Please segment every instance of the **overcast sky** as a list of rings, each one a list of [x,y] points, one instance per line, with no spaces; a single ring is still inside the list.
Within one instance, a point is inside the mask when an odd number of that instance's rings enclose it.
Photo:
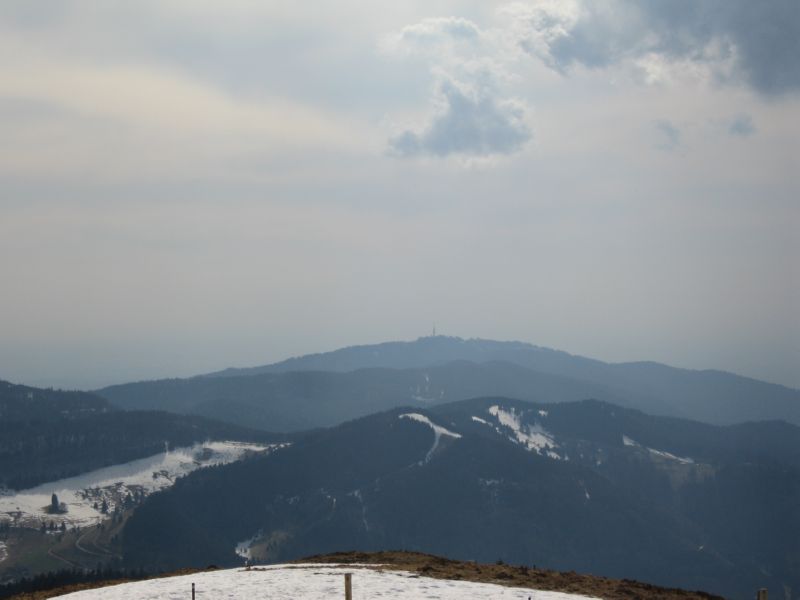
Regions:
[[[434,322],[444,334],[527,341],[609,361],[654,360],[691,368],[719,368],[800,388],[800,4],[795,0],[622,0],[503,2],[318,2],[235,0],[52,1],[4,0],[0,5],[0,378],[23,383],[87,388],[126,380],[195,374],[225,367],[263,364],[292,355],[428,334]]]

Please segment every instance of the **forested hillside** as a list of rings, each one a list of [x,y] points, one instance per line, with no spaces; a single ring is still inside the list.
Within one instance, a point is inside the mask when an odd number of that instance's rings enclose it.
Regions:
[[[137,511],[125,528],[124,553],[131,565],[237,564],[237,551],[256,560],[279,561],[344,547],[362,550],[401,548],[437,553],[456,558],[529,564],[637,579],[745,598],[766,582],[776,590],[800,588],[800,544],[795,533],[800,530],[800,429],[779,422],[719,427],[683,420],[653,417],[602,402],[533,404],[505,399],[483,399],[445,405],[429,410],[397,409],[317,432],[267,457],[193,473],[169,491],[149,498]]]
[[[127,412],[115,409],[105,400],[92,394],[39,389],[0,382],[0,487],[22,489],[114,464],[118,464],[162,452],[165,447],[185,446],[208,439],[266,441],[281,438],[264,432],[193,416],[186,416],[156,411]]]
[[[430,406],[479,396],[500,395],[528,400],[553,402],[581,400],[599,394],[604,397],[614,396],[603,387],[562,376],[540,373],[509,363],[496,362],[483,364],[459,361],[427,368],[404,369],[368,368],[350,372],[295,371],[234,377],[175,379],[119,385],[98,391],[116,406],[126,409],[161,409],[187,414],[197,414],[234,423],[260,427],[272,431],[295,431],[335,425],[347,420],[404,405]]]

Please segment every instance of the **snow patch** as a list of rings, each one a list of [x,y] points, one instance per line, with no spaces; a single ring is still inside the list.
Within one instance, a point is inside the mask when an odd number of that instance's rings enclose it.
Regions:
[[[680,457],[668,452],[655,449],[643,446],[634,440],[623,434],[623,444],[626,446],[637,447],[642,448],[651,454],[669,460],[677,461],[682,464],[693,464],[695,463],[694,459],[686,457]]]
[[[538,410],[538,414],[542,417],[544,418],[549,416],[549,412],[546,410]]]
[[[332,505],[332,509],[333,511],[336,507],[337,500],[335,496],[333,496],[326,491],[325,489],[321,488],[319,491],[320,494],[324,496],[327,500],[331,501]]]
[[[249,560],[251,559],[251,547],[260,536],[260,533],[248,539],[238,543],[235,548],[235,553],[244,559]]]
[[[584,493],[584,496],[586,500],[587,501],[591,500],[591,496],[585,484],[585,482],[581,481],[579,482],[580,486]]]
[[[435,392],[431,390],[431,381],[430,377],[427,373],[423,375],[425,381],[423,386],[418,385],[414,388],[411,388],[411,398],[417,402],[426,403],[432,403],[443,400],[446,391],[443,389],[439,391],[438,396]]]
[[[509,410],[504,409],[497,405],[494,405],[488,409],[489,414],[493,415],[503,427],[510,428],[514,435],[509,439],[515,442],[524,445],[527,449],[556,460],[563,459],[555,451],[558,447],[552,435],[537,422],[532,425],[523,426],[520,417],[513,408]]]
[[[498,485],[502,482],[501,481],[497,479],[490,479],[478,478],[479,483],[484,486],[489,487]]]
[[[435,398],[423,396],[419,394],[412,394],[411,398],[415,401],[417,402],[424,403],[432,403],[437,401],[437,399]],[[442,394],[443,396],[443,391]]]
[[[462,438],[461,434],[456,433],[434,423],[427,416],[417,413],[407,413],[399,416],[400,420],[404,418],[419,422],[427,425],[434,431],[434,441],[433,445],[426,455],[421,464],[428,463],[439,444],[440,439],[443,435],[457,439]]]
[[[647,448],[648,452],[654,455],[659,456],[666,459],[676,461],[682,464],[694,464],[694,459],[686,457],[680,457],[665,451],[655,450],[656,449]]]
[[[5,542],[1,541],[0,542],[0,563],[4,561],[8,556],[7,546],[6,546]]]
[[[481,423],[485,425],[491,426],[492,425],[485,420],[481,418],[476,416],[472,416],[471,419],[475,422]]]
[[[359,501],[361,507],[362,517],[362,524],[365,531],[369,532],[370,528],[368,522],[366,518],[366,507],[360,490],[357,489],[347,495],[357,498],[356,499]]]
[[[407,413],[399,416],[399,418],[407,418],[427,425],[433,429],[439,436],[443,435],[455,438],[462,438],[461,434],[454,432],[432,422],[427,416],[417,413]]]
[[[338,598],[344,596],[344,573],[352,572],[353,597],[358,598],[378,598],[456,600],[482,600],[489,598],[500,600],[516,600],[529,597],[533,600],[585,600],[590,597],[564,593],[503,586],[495,584],[429,578],[405,571],[379,570],[373,566],[317,564],[299,565],[275,565],[249,569],[235,569],[201,572],[188,575],[148,580],[77,592],[59,597],[74,600],[127,600],[181,598],[191,597],[191,583],[195,583],[198,598],[225,598],[229,600],[248,600],[265,597],[266,592],[270,598]]]
[[[248,452],[263,452],[276,449],[286,444],[266,445],[224,441],[202,443],[166,451],[160,454],[126,463],[103,468],[73,477],[43,484],[29,489],[0,495],[0,515],[7,515],[15,526],[39,527],[43,521],[82,527],[96,524],[108,518],[116,506],[128,495],[149,494],[172,486],[176,479],[199,468],[233,462],[240,459]],[[68,512],[54,516],[46,512],[54,492],[65,506]],[[108,504],[109,514],[104,514],[93,506],[101,507],[104,500]]]

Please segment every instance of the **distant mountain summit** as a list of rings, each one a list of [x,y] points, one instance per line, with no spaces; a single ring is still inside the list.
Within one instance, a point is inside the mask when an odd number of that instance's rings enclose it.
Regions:
[[[724,372],[680,369],[652,362],[608,363],[526,343],[430,336],[407,342],[394,342],[348,347],[330,352],[297,357],[266,366],[227,370],[187,379],[170,379],[110,386],[96,392],[117,406],[128,410],[153,409],[205,416],[241,425],[286,432],[328,426],[397,406],[410,405],[428,406],[482,396],[495,395],[540,402],[557,402],[597,399],[659,415],[681,417],[722,425],[752,421],[781,420],[800,425],[800,391]]]
[[[328,352],[311,354],[292,358],[269,365],[247,368],[231,368],[205,375],[209,377],[231,377],[294,371],[324,371],[345,372],[368,368],[410,369],[440,365],[455,361],[468,361],[478,363],[501,361],[511,362],[527,368],[568,375],[577,368],[584,370],[599,367],[605,364],[599,361],[569,354],[565,352],[516,341],[496,341],[477,338],[468,339],[438,335],[421,337],[413,341],[393,341],[370,345],[351,346]]]
[[[592,398],[613,402],[654,414],[689,418],[716,424],[733,424],[747,421],[780,420],[800,424],[800,391],[722,371],[680,369],[653,362],[609,363],[519,341],[500,341],[441,336],[427,336],[408,342],[399,341],[347,347],[329,352],[302,356],[259,367],[226,370],[206,375],[205,378],[228,378],[302,371],[351,372],[362,369],[422,369],[440,367],[458,361],[467,361],[486,368],[492,363],[504,363],[521,367],[538,375],[529,374],[528,388],[516,374],[513,381],[524,389],[511,389],[500,376],[495,377],[497,389],[460,389],[457,394],[444,394],[442,400],[458,400],[481,395],[494,394],[541,401],[556,401]],[[539,388],[543,376],[565,378],[560,383]]]

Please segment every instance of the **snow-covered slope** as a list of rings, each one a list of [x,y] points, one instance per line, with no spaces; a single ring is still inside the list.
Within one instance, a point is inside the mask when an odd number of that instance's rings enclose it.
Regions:
[[[492,584],[427,578],[403,571],[384,570],[372,567],[361,568],[353,565],[329,565],[304,564],[300,565],[278,565],[248,570],[236,569],[198,573],[190,575],[150,580],[91,590],[77,592],[58,597],[73,600],[181,600],[191,598],[191,586],[195,584],[196,600],[207,600],[223,598],[230,600],[249,600],[257,598],[268,598],[272,600],[292,600],[304,598],[344,598],[344,573],[352,572],[353,600],[361,600],[385,598],[395,600],[414,599],[467,600],[505,599],[560,600],[582,600],[589,597],[562,593],[509,587]]]
[[[38,527],[42,521],[53,522],[59,527],[62,522],[68,527],[93,525],[108,517],[102,511],[103,501],[107,506],[107,512],[111,513],[117,504],[124,501],[128,494],[145,495],[171,486],[177,478],[200,468],[213,465],[230,463],[241,458],[248,452],[263,452],[275,447],[255,444],[217,441],[169,450],[154,456],[96,470],[78,476],[42,484],[34,488],[0,495],[0,521],[8,520],[17,526]],[[67,511],[59,514],[48,514],[53,492]]]
[[[428,463],[439,445],[440,440],[442,436],[458,439],[463,437],[459,434],[451,431],[443,427],[432,422],[427,416],[417,413],[409,413],[398,416],[402,419],[409,419],[429,426],[434,431],[434,443],[424,459],[420,464]]]
[[[525,424],[522,423],[522,414],[518,414],[514,408],[506,409],[498,405],[493,405],[488,409],[487,413],[496,419],[498,424],[494,429],[502,434],[501,427],[510,432],[509,439],[514,442],[522,445],[529,450],[559,461],[563,457],[556,452],[557,445],[552,435],[537,421]],[[473,421],[492,426],[488,421],[476,416],[471,416]],[[545,410],[540,410],[536,412],[540,418],[546,418],[549,413]],[[569,459],[565,455],[562,459]]]

